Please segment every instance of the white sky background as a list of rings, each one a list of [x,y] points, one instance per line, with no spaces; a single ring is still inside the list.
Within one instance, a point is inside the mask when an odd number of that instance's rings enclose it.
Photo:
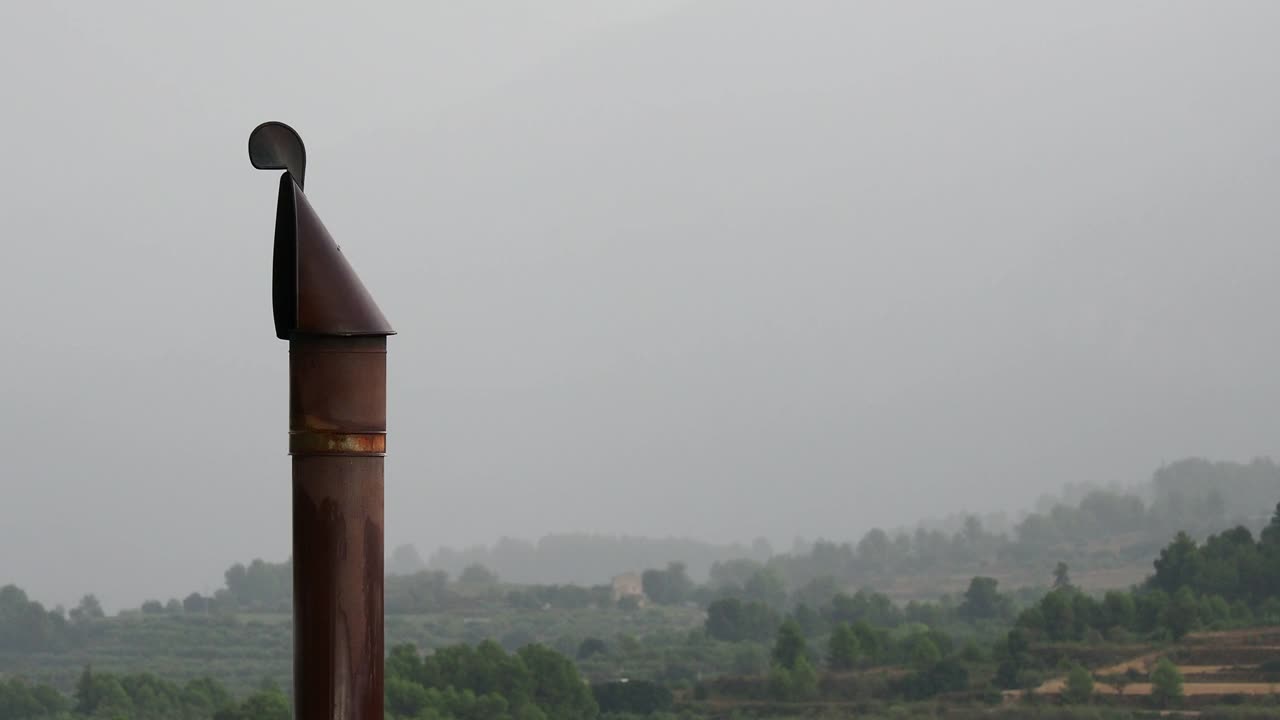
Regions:
[[[0,6],[0,244],[0,306],[8,340],[0,357],[0,583],[14,581],[48,604],[96,591],[111,608],[218,587],[230,562],[289,554],[285,344],[273,338],[269,291],[275,175],[251,170],[244,147],[249,130],[267,118],[292,123],[308,143],[308,195],[400,334],[391,340],[387,542],[429,548],[577,530],[787,542],[796,534],[854,540],[866,529],[954,511],[1020,507],[1067,481],[1140,483],[1160,462],[1192,454],[1240,461],[1277,452],[1277,235],[1280,208],[1279,5],[1263,2],[641,2],[273,3],[5,3]]]

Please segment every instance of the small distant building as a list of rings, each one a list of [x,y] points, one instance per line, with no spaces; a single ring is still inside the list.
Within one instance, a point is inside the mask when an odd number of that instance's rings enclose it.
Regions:
[[[625,598],[634,598],[639,604],[643,605],[646,599],[643,588],[642,578],[639,573],[626,573],[612,578],[612,599],[616,603]]]

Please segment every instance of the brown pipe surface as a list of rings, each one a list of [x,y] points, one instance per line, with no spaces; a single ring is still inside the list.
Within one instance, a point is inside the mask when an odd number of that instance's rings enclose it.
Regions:
[[[300,720],[383,720],[383,502],[386,401],[386,337],[334,337],[296,336],[290,343],[290,442],[293,470],[293,547],[296,717]]]

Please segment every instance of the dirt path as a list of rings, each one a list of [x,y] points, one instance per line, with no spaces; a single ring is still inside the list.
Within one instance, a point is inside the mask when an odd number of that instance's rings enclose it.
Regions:
[[[1125,661],[1118,664],[1106,667],[1094,671],[1094,675],[1110,675],[1123,674],[1131,670],[1135,670],[1145,673],[1149,672],[1156,662],[1164,653],[1160,651],[1156,651],[1139,656]]]
[[[1134,669],[1146,675],[1154,664],[1164,653],[1159,651],[1132,658],[1123,662],[1096,670],[1090,673],[1095,676],[1119,675]],[[1045,681],[1033,691],[1038,694],[1059,694],[1064,690],[1066,682],[1065,675]],[[1104,694],[1119,694],[1114,686],[1100,682],[1095,682],[1095,693]],[[1129,688],[1140,685],[1136,683],[1126,686],[1126,695]]]
[[[1183,692],[1185,696],[1220,695],[1238,694],[1243,695],[1268,695],[1280,692],[1280,685],[1273,683],[1183,683]],[[1127,686],[1124,695],[1151,695],[1151,683],[1135,683]]]

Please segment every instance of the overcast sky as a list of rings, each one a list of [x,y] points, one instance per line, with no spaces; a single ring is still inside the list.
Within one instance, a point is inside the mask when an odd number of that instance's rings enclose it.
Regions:
[[[788,542],[797,535],[855,539],[867,529],[951,512],[1023,507],[1065,482],[1140,483],[1162,462],[1189,455],[1240,460],[1278,453],[1280,419],[1277,233],[1280,228],[1280,4],[1268,2],[876,2],[743,0],[598,2],[192,3],[126,1],[1,3],[0,299],[7,341],[0,362],[0,577],[52,605],[93,590],[112,608],[218,587],[231,562],[289,555],[286,344],[273,337],[270,268],[276,176],[249,167],[247,132],[267,118],[291,123],[308,143],[307,195],[400,333],[390,341],[386,544],[461,545],[568,530]]]

